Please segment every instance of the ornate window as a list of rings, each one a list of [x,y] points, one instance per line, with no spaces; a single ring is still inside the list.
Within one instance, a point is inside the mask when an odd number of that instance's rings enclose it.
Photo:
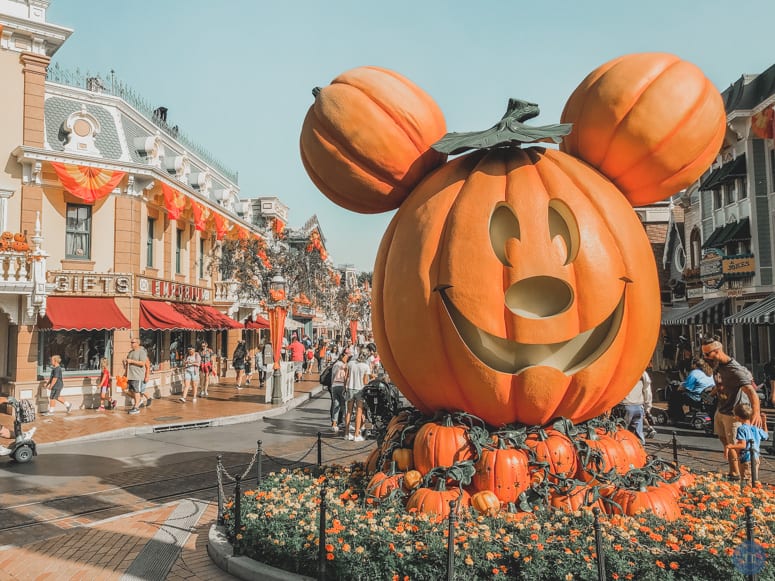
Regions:
[[[71,259],[78,259],[85,260],[90,259],[91,217],[92,208],[88,205],[67,204],[66,215],[66,239],[65,250],[66,258]]]

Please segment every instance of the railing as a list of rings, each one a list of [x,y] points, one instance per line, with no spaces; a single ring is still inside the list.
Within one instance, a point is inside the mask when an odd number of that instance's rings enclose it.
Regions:
[[[30,255],[26,252],[7,251],[9,252],[0,252],[0,285],[4,283],[32,283],[33,275],[32,269],[28,267],[28,262]],[[4,290],[0,287],[0,291]]]
[[[115,96],[123,100],[143,115],[172,138],[184,145],[203,160],[217,169],[225,176],[238,185],[238,172],[227,167],[205,148],[195,142],[175,126],[170,126],[166,120],[155,114],[156,108],[123,82],[116,78],[113,71],[104,77],[98,74],[82,73],[78,68],[74,71],[65,70],[56,63],[47,69],[47,80],[56,83],[86,90]]]
[[[259,306],[259,301],[255,299],[247,299],[238,295],[239,283],[232,281],[220,281],[214,283],[214,302],[219,303],[235,304],[236,303],[245,308],[254,308]]]

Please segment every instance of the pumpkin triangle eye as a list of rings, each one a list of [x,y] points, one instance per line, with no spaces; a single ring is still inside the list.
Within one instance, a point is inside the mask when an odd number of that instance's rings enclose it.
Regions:
[[[508,205],[502,204],[496,207],[491,216],[489,226],[489,232],[491,244],[494,252],[500,262],[504,265],[510,267],[512,266],[506,256],[506,242],[512,238],[519,240],[521,235],[518,218]]]
[[[574,215],[568,206],[560,200],[554,199],[549,202],[548,218],[550,238],[552,242],[558,236],[563,240],[565,247],[565,259],[562,265],[567,265],[575,259],[579,251],[580,241],[580,236],[577,222]]]

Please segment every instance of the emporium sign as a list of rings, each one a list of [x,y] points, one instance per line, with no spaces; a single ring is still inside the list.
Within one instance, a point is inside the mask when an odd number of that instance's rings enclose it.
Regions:
[[[132,290],[132,274],[100,273],[77,271],[48,271],[47,276],[48,283],[53,284],[53,293],[57,295],[104,296],[130,295]]]
[[[211,297],[210,289],[202,287],[163,280],[143,277],[138,277],[136,293],[146,295],[157,299],[193,303],[209,302]]]

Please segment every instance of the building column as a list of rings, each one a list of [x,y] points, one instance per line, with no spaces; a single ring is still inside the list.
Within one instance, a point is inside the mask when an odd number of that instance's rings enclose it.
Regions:
[[[45,141],[44,107],[45,99],[45,83],[47,67],[50,61],[49,57],[42,55],[30,53],[21,53],[20,58],[23,68],[24,83],[23,136],[23,145],[39,148],[43,148]],[[20,231],[34,232],[37,213],[42,211],[43,188],[35,180],[22,186],[21,213]]]

